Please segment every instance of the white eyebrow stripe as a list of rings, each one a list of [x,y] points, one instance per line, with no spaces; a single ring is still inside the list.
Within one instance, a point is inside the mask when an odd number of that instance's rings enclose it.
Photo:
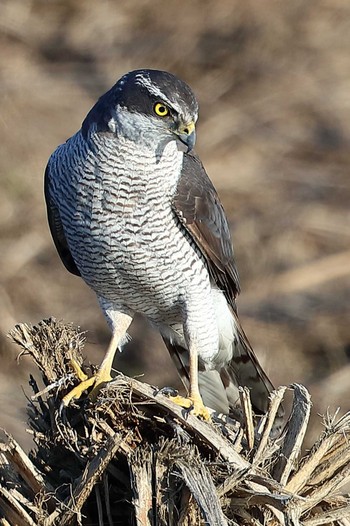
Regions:
[[[149,78],[142,75],[143,74],[139,74],[135,76],[135,78],[136,82],[146,88],[150,94],[154,95],[155,97],[159,97],[162,101],[166,102],[169,106],[173,108],[180,114],[182,113],[181,109],[182,108],[166,97],[162,91],[151,82]]]

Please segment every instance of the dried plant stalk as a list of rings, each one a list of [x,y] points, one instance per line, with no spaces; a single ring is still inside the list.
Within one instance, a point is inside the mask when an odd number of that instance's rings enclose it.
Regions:
[[[51,319],[40,322],[37,326],[17,325],[10,335],[33,359],[41,373],[45,387],[40,393],[34,379],[29,380],[34,393],[28,408],[29,422],[37,448],[27,456],[13,438],[6,435],[0,446],[0,521],[1,525],[50,526],[85,524],[106,524],[175,526],[244,524],[248,526],[268,525],[346,526],[349,518],[350,497],[339,493],[343,484],[350,480],[350,414],[327,423],[324,433],[304,458],[299,459],[311,407],[310,395],[302,385],[292,385],[294,396],[291,415],[280,438],[271,438],[270,433],[286,387],[272,394],[269,412],[256,429],[248,390],[241,390],[243,419],[242,423],[213,416],[212,423],[204,422],[183,410],[153,387],[120,374],[101,391],[97,401],[93,403],[87,398],[68,407],[63,418],[59,411],[62,398],[76,380],[68,367],[71,358],[82,364],[83,336],[73,327]]]

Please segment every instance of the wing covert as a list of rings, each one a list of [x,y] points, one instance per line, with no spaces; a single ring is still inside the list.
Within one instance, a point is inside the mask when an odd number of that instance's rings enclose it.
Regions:
[[[199,158],[193,153],[184,154],[184,159],[182,171],[178,184],[176,194],[173,200],[173,207],[175,212],[184,226],[191,235],[207,261],[209,273],[218,286],[224,293],[231,306],[235,309],[235,299],[240,290],[238,273],[235,264],[231,236],[226,215],[217,193],[204,168]]]
[[[44,186],[44,190],[47,209],[47,213],[48,221],[52,237],[58,253],[66,269],[73,274],[80,276],[80,272],[75,263],[67,242],[64,232],[58,208],[54,203],[50,195],[49,188],[49,183],[50,173],[49,162],[45,171]]]

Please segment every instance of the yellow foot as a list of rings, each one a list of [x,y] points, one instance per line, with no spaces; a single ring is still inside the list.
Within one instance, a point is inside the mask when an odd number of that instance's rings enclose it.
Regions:
[[[70,364],[76,375],[81,382],[62,398],[62,404],[67,407],[71,402],[72,400],[80,398],[84,392],[92,386],[94,386],[89,396],[92,401],[95,401],[100,390],[104,385],[112,379],[109,373],[106,374],[103,370],[98,372],[96,375],[89,377],[83,372],[79,364],[75,360],[71,360]]]
[[[188,397],[188,398],[177,395],[178,396],[169,396],[170,400],[176,404],[189,410],[192,414],[201,418],[207,421],[211,421],[211,417],[209,412],[203,403],[202,399],[200,395],[196,395]]]
[[[75,359],[71,359],[69,363],[70,366],[73,370],[78,379],[82,382],[83,382],[88,379],[88,377],[82,370],[79,364]]]

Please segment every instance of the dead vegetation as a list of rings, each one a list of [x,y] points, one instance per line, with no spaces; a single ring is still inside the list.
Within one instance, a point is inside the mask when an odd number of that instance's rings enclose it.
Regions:
[[[154,387],[118,373],[115,379],[101,391],[95,404],[87,398],[75,403],[60,414],[60,404],[63,396],[76,380],[69,367],[69,360],[73,358],[82,364],[83,335],[75,327],[50,319],[33,326],[19,324],[11,332],[10,336],[33,361],[42,375],[42,388],[31,375],[30,384],[33,394],[28,400],[29,427],[37,447],[27,456],[11,436],[6,435],[0,447],[0,522],[4,526],[104,525],[202,525],[290,526],[350,526],[350,497],[341,494],[341,489],[350,479],[350,413],[339,418],[324,418],[324,431],[311,449],[301,458],[301,448],[309,420],[311,405],[310,395],[302,385],[292,385],[293,394],[292,409],[284,430],[276,440],[269,437],[274,416],[287,388],[283,387],[274,393],[267,416],[254,428],[248,392],[241,392],[245,425],[214,416],[210,424],[184,412]]]

